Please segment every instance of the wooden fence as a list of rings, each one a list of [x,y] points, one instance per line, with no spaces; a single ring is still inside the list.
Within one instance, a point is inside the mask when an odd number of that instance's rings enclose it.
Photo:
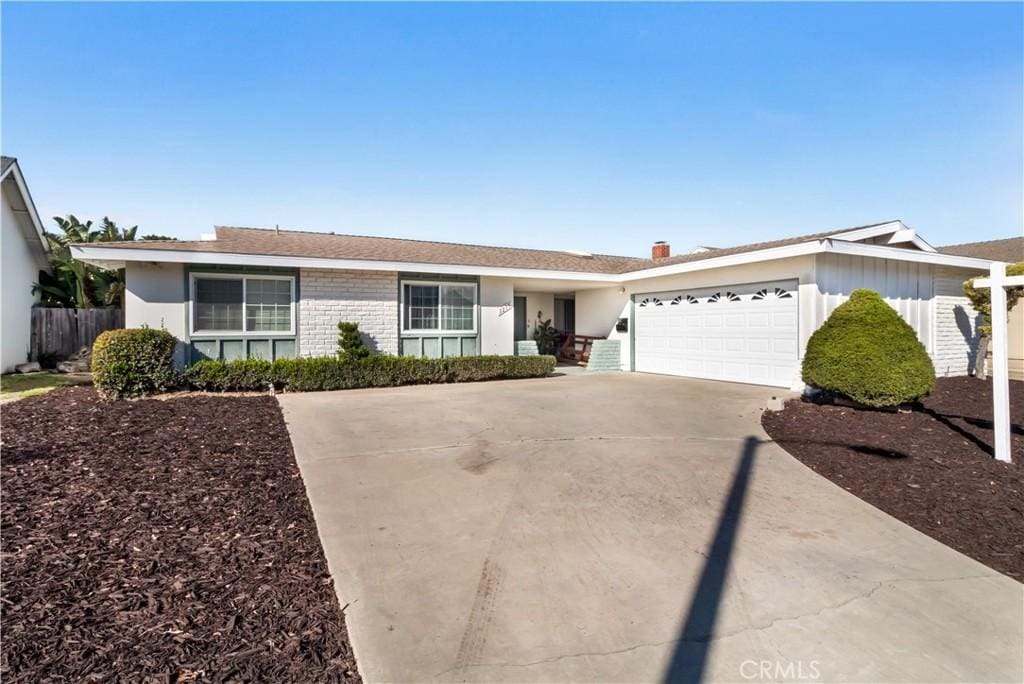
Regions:
[[[31,312],[31,360],[38,360],[41,354],[54,354],[60,359],[64,359],[85,347],[91,347],[96,338],[104,331],[124,327],[124,311],[119,308],[105,308],[83,309],[34,307]]]

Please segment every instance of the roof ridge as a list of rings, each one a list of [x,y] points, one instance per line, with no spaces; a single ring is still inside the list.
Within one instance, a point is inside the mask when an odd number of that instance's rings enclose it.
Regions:
[[[357,234],[314,231],[310,230],[263,228],[240,226],[214,225],[215,230],[223,229],[279,233],[295,233],[331,237],[341,237],[396,241],[401,242],[411,242],[449,246],[468,247],[534,252],[542,252],[554,254],[567,254],[575,256],[586,257],[570,250],[565,250],[478,244],[480,243],[467,243],[386,236],[363,235]],[[639,261],[649,261],[649,259],[642,257],[627,256],[586,252],[589,256]]]

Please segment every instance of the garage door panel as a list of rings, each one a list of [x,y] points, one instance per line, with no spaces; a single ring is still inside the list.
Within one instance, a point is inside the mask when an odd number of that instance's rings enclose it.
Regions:
[[[787,281],[697,290],[657,293],[637,296],[634,321],[635,365],[638,371],[782,386],[788,386],[795,377],[798,347],[796,282]]]

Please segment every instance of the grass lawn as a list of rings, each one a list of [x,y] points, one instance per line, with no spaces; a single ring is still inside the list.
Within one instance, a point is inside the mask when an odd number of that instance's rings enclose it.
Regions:
[[[0,397],[4,402],[33,396],[47,392],[58,387],[86,384],[92,383],[89,374],[66,374],[47,371],[42,372],[25,374],[10,374],[0,376]]]
[[[12,403],[3,410],[0,516],[2,557],[3,650],[0,654],[0,678],[3,682],[78,681],[173,682],[198,681],[299,682],[359,682],[345,626],[280,408],[273,397],[182,396],[163,400],[101,401],[91,387],[68,387]]]

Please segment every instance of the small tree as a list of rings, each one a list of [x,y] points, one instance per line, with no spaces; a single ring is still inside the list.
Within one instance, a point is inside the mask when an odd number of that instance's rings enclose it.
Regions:
[[[339,330],[338,343],[338,357],[344,359],[356,360],[366,358],[370,355],[370,350],[366,345],[361,334],[358,329],[358,323],[346,322],[339,322],[337,326]]]
[[[977,278],[986,278],[988,274],[968,279],[963,285],[964,292],[974,308],[983,318],[983,322],[978,329],[980,337],[976,352],[974,366],[976,375],[982,379],[986,377],[985,363],[991,338],[992,325],[991,296],[991,288],[975,288],[974,283]],[[1008,314],[1024,295],[1024,287],[1006,287],[1007,312]],[[1006,267],[1006,276],[1024,275],[1024,262],[1019,262]]]

